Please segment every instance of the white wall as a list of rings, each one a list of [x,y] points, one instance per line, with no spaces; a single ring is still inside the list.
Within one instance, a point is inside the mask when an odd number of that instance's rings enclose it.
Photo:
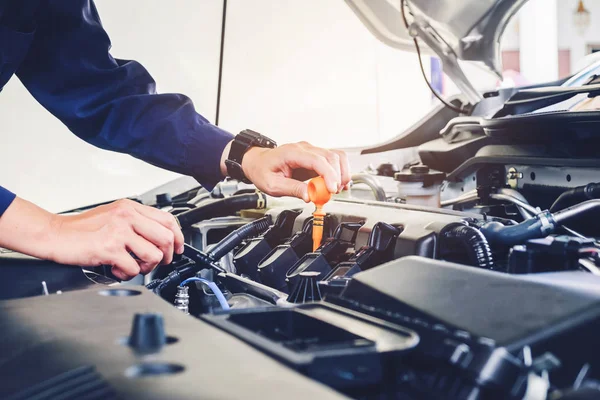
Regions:
[[[375,39],[343,1],[300,0],[230,0],[228,4],[223,94],[222,98],[221,125],[233,132],[249,127],[259,130],[280,142],[306,140],[322,146],[358,146],[383,140],[397,134],[425,113],[430,107],[431,99],[419,71],[416,56],[389,48]]]
[[[530,83],[537,83],[550,82],[558,79],[559,75],[558,66],[558,28],[557,0],[530,0],[520,11],[520,72]]]
[[[87,144],[70,133],[62,124],[35,102],[16,78],[12,78],[0,95],[0,129],[2,133],[0,184],[26,198],[51,210],[56,211],[143,192],[174,178],[175,174],[153,167],[131,157],[101,150]],[[144,0],[142,8],[139,1],[97,0],[97,5],[104,24],[113,42],[113,56],[120,58],[137,59],[145,65],[158,82],[158,90],[162,92],[182,92],[191,97],[200,111],[213,121],[215,113],[222,1],[218,0],[176,0],[177,6],[161,0]]]

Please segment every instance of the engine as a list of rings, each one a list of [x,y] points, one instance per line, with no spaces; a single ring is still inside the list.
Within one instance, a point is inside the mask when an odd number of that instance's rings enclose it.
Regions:
[[[223,182],[210,192],[197,186],[153,192],[138,200],[175,214],[187,239],[184,253],[144,278],[143,287],[117,283],[109,268],[79,270],[7,252],[0,254],[2,273],[21,282],[0,281],[0,295],[7,299],[59,292],[63,295],[3,302],[15,332],[23,332],[19,321],[28,321],[27,335],[16,335],[10,329],[0,334],[8,352],[0,372],[9,377],[25,368],[30,373],[16,376],[0,388],[0,395],[22,391],[24,398],[79,374],[95,381],[100,378],[79,366],[92,360],[110,384],[136,395],[131,398],[165,398],[185,391],[179,383],[193,386],[197,375],[209,370],[220,376],[229,376],[261,398],[269,398],[270,387],[302,387],[289,398],[302,398],[310,392],[323,399],[319,383],[346,399],[568,399],[586,392],[594,399],[600,386],[596,332],[600,329],[600,292],[598,232],[593,220],[600,204],[598,183],[574,184],[546,198],[534,191],[545,203],[532,203],[531,186],[523,189],[523,177],[509,167],[484,168],[457,181],[423,164],[408,165],[400,170],[388,163],[353,177],[353,188],[337,195],[323,207],[321,243],[314,247],[315,207],[295,199],[268,197],[251,186],[232,181]],[[35,347],[31,344],[69,339],[67,347],[84,340],[71,334],[86,331],[90,337],[58,367],[64,374],[54,378],[38,359],[63,360],[64,345]],[[219,384],[210,386],[214,398],[240,397]],[[161,385],[141,385],[146,376],[162,376]],[[212,365],[197,357],[199,351],[223,362]],[[303,380],[280,370],[283,366],[308,378]],[[57,309],[67,309],[56,328]],[[109,361],[103,350],[117,344]],[[175,356],[177,363],[151,361]],[[112,375],[115,370],[124,370],[124,375]]]
[[[499,399],[543,398],[554,389],[570,386],[578,378],[578,385],[593,385],[595,376],[588,369],[599,356],[592,333],[600,323],[600,280],[597,276],[598,247],[595,240],[576,231],[590,232],[582,221],[599,207],[600,200],[595,200],[596,184],[568,189],[546,211],[531,205],[519,191],[504,185],[471,184],[475,188],[448,199],[453,187],[444,174],[419,164],[397,171],[384,164],[376,174],[356,176],[352,195],[344,192],[325,205],[323,242],[315,251],[312,238],[314,206],[298,201],[269,198],[248,188],[236,193],[230,181],[215,189],[220,195],[228,184],[232,194],[213,199],[209,195],[189,209],[166,204],[179,219],[189,243],[183,256],[170,265],[157,269],[147,287],[180,310],[228,332],[304,374],[354,398],[384,398],[391,393],[404,394],[402,398]]]

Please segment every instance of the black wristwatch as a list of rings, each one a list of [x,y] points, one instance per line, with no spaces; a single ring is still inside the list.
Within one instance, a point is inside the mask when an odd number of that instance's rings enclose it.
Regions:
[[[228,157],[225,161],[228,174],[231,178],[247,183],[251,183],[246,177],[242,169],[242,160],[246,152],[252,147],[271,148],[275,148],[277,145],[275,141],[257,132],[248,129],[239,133],[233,140]]]

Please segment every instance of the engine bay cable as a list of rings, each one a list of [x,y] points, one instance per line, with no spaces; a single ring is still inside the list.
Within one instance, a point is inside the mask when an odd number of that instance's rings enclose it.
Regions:
[[[215,282],[209,281],[209,280],[197,277],[188,278],[181,282],[180,287],[183,287],[188,284],[192,282],[199,282],[204,284],[209,287],[219,302],[219,303],[224,310],[229,310],[230,307],[225,297],[222,292],[218,287]]]
[[[550,207],[550,211],[553,212],[564,209],[575,204],[588,200],[600,198],[600,183],[589,183],[588,185],[575,187],[564,192],[560,195]]]
[[[246,209],[264,209],[266,206],[266,197],[258,191],[254,193],[232,196],[204,203],[193,209],[179,214],[176,217],[180,224],[181,228],[186,228],[205,219],[232,215],[239,211]]]
[[[506,226],[499,222],[489,222],[481,227],[481,231],[490,242],[503,244],[509,246],[520,244],[532,239],[545,237],[554,232],[565,223],[576,217],[600,208],[600,198],[583,202],[569,208],[553,213],[549,211],[543,211],[532,218],[513,226]]]
[[[213,261],[219,261],[223,256],[231,251],[244,240],[250,237],[259,235],[268,229],[272,221],[271,217],[269,215],[251,222],[233,231],[214,246],[206,255]]]
[[[441,97],[441,95],[434,89],[429,80],[426,74],[422,59],[421,51],[416,37],[413,37],[415,48],[418,58],[420,69],[423,77],[427,85],[434,96],[446,107],[460,114],[466,114],[468,113],[466,109],[461,107],[457,107],[451,104]],[[410,36],[410,25],[407,20],[405,10],[406,0],[401,0],[400,5],[403,22]]]

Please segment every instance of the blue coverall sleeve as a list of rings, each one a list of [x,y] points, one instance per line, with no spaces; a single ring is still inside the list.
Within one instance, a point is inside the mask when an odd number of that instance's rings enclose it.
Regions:
[[[0,186],[0,216],[3,214],[10,205],[16,196],[15,195],[15,194],[4,188]]]
[[[48,0],[40,3],[36,16],[36,32],[28,54],[16,74],[32,95],[49,111],[60,120],[78,137],[98,147],[131,155],[154,165],[193,177],[209,189],[221,179],[220,158],[226,145],[232,138],[231,134],[213,125],[196,112],[190,99],[180,94],[155,94],[155,81],[143,66],[136,62],[114,59],[110,54],[111,43],[102,25],[93,1],[89,0]]]

